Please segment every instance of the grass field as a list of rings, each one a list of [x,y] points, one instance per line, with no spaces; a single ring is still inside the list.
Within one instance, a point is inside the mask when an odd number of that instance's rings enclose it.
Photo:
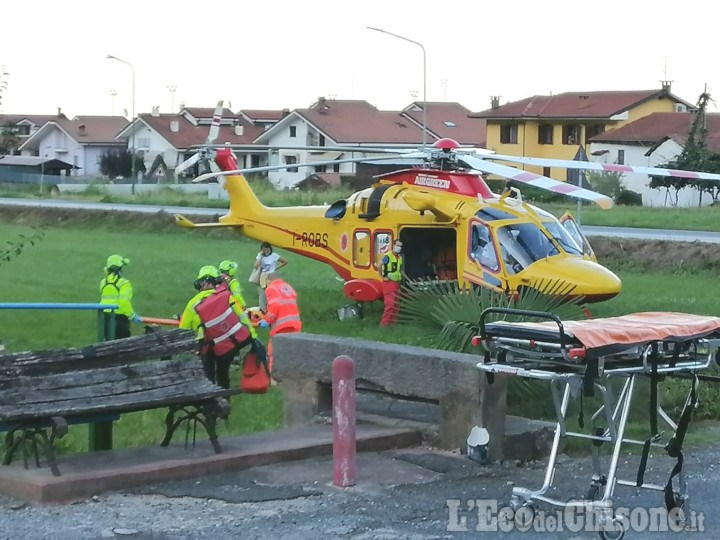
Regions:
[[[70,214],[8,213],[0,209],[0,245],[22,234],[30,235],[40,226],[46,227],[43,239],[9,261],[0,261],[1,302],[96,302],[99,297],[98,287],[107,255],[115,253],[131,258],[125,274],[135,285],[135,308],[141,315],[166,318],[180,312],[194,292],[192,285],[199,267],[228,258],[239,261],[241,283],[250,272],[259,244],[225,230],[207,231],[188,231],[177,228],[170,217],[79,213]],[[342,294],[342,284],[328,266],[285,252],[280,252],[290,263],[282,273],[298,292],[305,332],[354,337],[402,344],[427,345],[427,336],[420,329],[403,325],[393,328],[379,327],[382,304],[378,302],[368,307],[363,320],[338,321],[337,309],[348,302]],[[641,311],[672,311],[716,315],[720,312],[720,292],[716,274],[687,262],[681,267],[656,272],[627,261],[613,268],[624,282],[623,292],[613,300],[589,307],[594,317],[605,317]],[[96,340],[96,316],[92,311],[0,311],[0,336],[9,351],[83,346]],[[278,428],[282,420],[282,393],[275,389],[265,396],[235,396],[231,421],[221,426],[222,434]],[[155,444],[161,439],[163,412],[157,411],[125,416],[116,426],[117,447]],[[532,400],[511,392],[509,407],[511,413],[542,417],[552,412],[542,388]],[[70,435],[61,441],[66,451],[81,451],[85,448],[86,428],[73,427]],[[720,417],[720,393],[712,390],[705,397],[702,417],[711,419]],[[683,401],[686,389],[682,384],[668,392],[666,398],[673,403]],[[257,290],[247,283],[244,292],[250,306],[257,302]],[[142,325],[133,325],[133,334],[143,333]],[[267,330],[261,330],[261,338],[267,340]]]

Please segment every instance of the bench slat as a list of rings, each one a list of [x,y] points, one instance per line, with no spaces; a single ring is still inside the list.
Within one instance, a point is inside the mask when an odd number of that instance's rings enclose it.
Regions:
[[[171,360],[117,367],[95,369],[86,371],[57,374],[44,377],[28,376],[19,377],[4,387],[0,385],[0,403],[11,403],[18,399],[25,399],[25,395],[31,392],[32,394],[69,391],[75,388],[91,387],[105,383],[119,383],[123,381],[135,379],[142,380],[162,375],[170,381],[176,378],[191,377],[195,373],[203,370],[200,361],[196,357],[185,360]],[[43,396],[34,396],[30,399],[41,399]]]
[[[224,390],[214,385],[208,380],[208,384],[203,388],[199,385],[200,381],[193,379],[182,385],[160,389],[144,390],[129,394],[109,396],[101,401],[84,399],[72,400],[61,400],[53,402],[40,404],[25,404],[22,409],[11,409],[7,407],[0,407],[0,422],[7,423],[36,418],[43,418],[53,416],[69,417],[83,415],[118,414],[150,409],[167,407],[174,404],[193,403],[198,403],[215,399],[224,395]]]
[[[0,355],[0,380],[13,379],[23,375],[41,375],[71,371],[96,369],[99,365],[103,367],[126,364],[197,351],[196,337],[191,330],[172,329],[160,331],[140,336],[96,343],[87,347],[23,352]]]

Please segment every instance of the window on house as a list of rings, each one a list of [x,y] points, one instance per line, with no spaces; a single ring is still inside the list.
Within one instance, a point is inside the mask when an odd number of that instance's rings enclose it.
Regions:
[[[297,127],[295,126],[290,126],[289,129],[289,135],[291,138],[295,138],[297,135]]]
[[[333,172],[338,173],[340,172],[340,163],[334,163],[333,166]]]
[[[623,149],[619,150],[618,151],[617,164],[622,165],[626,164],[625,163],[625,150]]]
[[[553,126],[546,124],[542,124],[538,126],[538,144],[553,144]]]
[[[30,135],[30,126],[26,124],[20,124],[22,125],[18,125],[17,130],[18,135],[21,136],[26,136]]]
[[[320,134],[319,135],[319,146],[325,146],[326,144],[326,139],[324,135]]]
[[[327,171],[327,166],[325,165],[316,165],[314,168],[316,173],[323,173]]]
[[[591,138],[605,131],[605,124],[598,124],[596,125],[587,125],[585,128],[586,140]]]
[[[518,124],[504,124],[506,125],[501,125],[500,140],[501,144],[517,144],[518,140]]]
[[[550,177],[551,172],[551,168],[549,167],[543,167],[543,176]]]
[[[581,138],[582,126],[575,124],[563,125],[562,143],[566,145],[576,145],[581,143]]]
[[[136,143],[136,147],[139,148],[149,148],[150,146],[150,139],[148,138],[137,138]]]
[[[287,165],[293,165],[298,163],[298,159],[297,156],[293,155],[285,155],[284,158],[284,163]],[[287,167],[287,172],[298,172],[298,167]]]

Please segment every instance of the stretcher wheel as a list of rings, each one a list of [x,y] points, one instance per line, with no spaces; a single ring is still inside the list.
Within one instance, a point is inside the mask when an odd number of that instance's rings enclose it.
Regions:
[[[514,515],[514,519],[515,523],[519,530],[528,530],[532,525],[534,521],[535,515],[535,510],[534,506],[528,503],[525,503],[516,510]]]
[[[605,487],[607,483],[607,479],[603,474],[598,478],[594,477],[590,487],[586,495],[585,499],[592,501],[597,499],[601,487]]]
[[[591,485],[586,495],[585,499],[591,501],[595,500],[598,494],[599,490],[599,486],[597,485]]]
[[[668,517],[674,520],[676,526],[685,525],[686,517],[689,512],[689,508],[688,499],[679,493],[674,491],[673,494],[674,508],[670,509]]]
[[[614,518],[609,523],[604,530],[599,531],[599,535],[602,540],[623,540],[625,533],[625,528],[623,522],[620,518]]]

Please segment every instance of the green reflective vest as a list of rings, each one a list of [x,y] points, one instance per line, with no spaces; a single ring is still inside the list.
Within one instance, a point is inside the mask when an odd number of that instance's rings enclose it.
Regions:
[[[401,256],[397,256],[394,252],[390,252],[385,256],[389,259],[384,269],[384,276],[388,278],[389,280],[398,282],[402,280],[402,275],[401,270],[403,258]]]
[[[118,305],[117,314],[126,316],[131,319],[135,313],[132,305],[133,289],[130,281],[115,274],[110,274],[102,280],[100,284],[101,304],[114,304]],[[106,309],[105,312],[110,312],[110,309]]]

